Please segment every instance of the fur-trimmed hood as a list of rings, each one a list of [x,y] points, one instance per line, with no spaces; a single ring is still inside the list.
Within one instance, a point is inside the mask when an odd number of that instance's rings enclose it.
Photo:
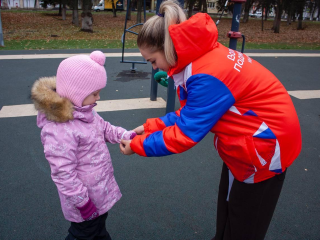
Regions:
[[[35,109],[45,114],[47,120],[57,122],[66,122],[73,119],[75,117],[73,116],[74,106],[69,99],[60,97],[56,92],[56,77],[44,77],[37,80],[33,85],[31,92],[31,97],[34,103]]]

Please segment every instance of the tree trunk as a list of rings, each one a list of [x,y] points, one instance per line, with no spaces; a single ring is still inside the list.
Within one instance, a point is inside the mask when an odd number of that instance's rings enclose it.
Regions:
[[[193,1],[195,0],[189,0],[188,9],[188,18],[190,18],[192,16],[193,12],[193,7],[195,2]]]
[[[316,20],[319,21],[320,21],[320,0],[317,0],[317,5],[318,9],[317,16]]]
[[[130,4],[128,4],[127,5],[127,9],[128,13],[127,16],[127,20],[131,20],[131,15],[132,9],[133,1],[130,1]],[[127,0],[127,3],[129,2],[129,0]]]
[[[79,26],[79,22],[78,11],[78,0],[74,0],[73,3],[73,18],[72,23],[77,26]]]
[[[296,20],[296,10],[294,9],[292,16],[292,22],[295,22]]]
[[[310,17],[310,20],[313,21],[313,19],[314,13],[316,8],[315,3],[312,3],[312,9]]]
[[[302,24],[303,16],[305,5],[305,0],[297,0],[297,5],[296,5],[298,16],[298,21],[297,30],[301,30],[303,29]]]
[[[24,0],[20,0],[20,5],[19,3],[20,8],[24,8]]]
[[[62,0],[60,0],[59,3],[59,11],[58,15],[61,16],[62,16]]]
[[[277,8],[275,20],[276,20],[275,23],[274,33],[279,33],[280,31],[281,18],[282,14],[282,0],[277,0]]]
[[[206,0],[202,0],[203,11],[201,12],[206,13],[207,13],[207,1]]]
[[[262,4],[262,9],[261,14],[262,12],[261,19],[261,31],[263,31],[264,27],[264,19],[263,21],[264,14],[264,10],[263,12],[264,8]]]
[[[202,5],[203,1],[202,0],[198,0],[198,8],[200,13],[202,10]]]
[[[301,6],[298,11],[299,13],[298,21],[297,30],[303,30],[302,24],[303,16],[303,9]]]
[[[268,17],[270,10],[269,12],[270,8],[270,3],[268,0],[265,6],[265,21],[267,21]]]
[[[116,7],[114,1],[115,0],[111,0],[112,7],[113,17],[117,17],[116,12]]]
[[[93,32],[93,17],[91,11],[92,7],[92,3],[91,0],[83,0],[83,3],[81,17],[82,18],[81,31],[89,32]]]
[[[248,0],[245,2],[244,11],[243,23],[247,23],[249,19],[249,12],[252,5],[252,0]]]
[[[288,13],[287,21],[287,25],[291,25],[292,17],[292,13],[290,13],[292,12]]]
[[[309,2],[307,8],[308,10],[309,8],[310,17],[309,15],[309,20],[313,20],[311,18],[313,10],[313,3],[311,2]]]
[[[292,12],[292,8],[290,5],[288,8],[287,24],[287,25],[291,25]]]
[[[66,0],[63,0],[62,15],[62,20],[66,20]]]
[[[191,4],[189,4],[188,9],[188,17],[189,19],[192,15],[193,11],[193,5]]]
[[[137,18],[136,23],[138,23],[136,24],[141,23],[142,8],[142,0],[137,0]]]
[[[275,13],[273,24],[272,28],[270,29],[273,30],[274,30],[276,26],[277,18],[276,19],[277,15],[276,17],[277,10],[276,6],[274,10],[276,11],[274,11]]]
[[[39,8],[39,1],[38,0],[34,0],[34,8],[37,9]]]

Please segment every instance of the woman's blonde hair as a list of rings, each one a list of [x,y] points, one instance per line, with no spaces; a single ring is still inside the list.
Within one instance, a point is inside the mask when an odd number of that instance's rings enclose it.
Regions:
[[[180,23],[186,20],[186,16],[183,10],[180,6],[178,2],[174,0],[168,0],[162,2],[159,9],[159,14],[154,16],[147,21],[143,26],[141,30],[138,35],[137,44],[139,48],[148,48],[153,52],[159,51],[163,51],[165,55],[167,61],[170,66],[174,66],[177,60],[177,57],[172,40],[170,36],[168,28],[171,25]]]

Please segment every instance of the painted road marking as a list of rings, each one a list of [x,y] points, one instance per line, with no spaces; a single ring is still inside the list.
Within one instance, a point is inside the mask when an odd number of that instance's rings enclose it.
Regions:
[[[303,90],[299,91],[288,91],[289,94],[294,97],[300,99],[311,99],[320,98],[320,90]]]
[[[74,53],[72,54],[39,54],[17,55],[0,55],[0,60],[8,60],[27,59],[47,59],[60,58],[62,59],[77,55],[88,55],[91,53]],[[253,57],[320,57],[320,53],[244,53],[248,56]],[[106,58],[107,57],[122,57],[122,53],[105,53]],[[139,53],[125,53],[125,57],[141,57],[143,56]]]
[[[244,53],[247,55],[251,57],[320,57],[320,52],[319,54],[317,53]]]
[[[161,98],[157,98],[157,101],[152,101],[148,98],[138,98],[134,99],[127,99],[113,100],[97,101],[98,105],[94,108],[98,112],[115,111],[132,110],[139,109],[162,108],[166,108],[166,102]],[[22,104],[24,105],[19,105],[3,106],[0,112],[0,118],[21,117],[29,116],[33,116],[37,115],[37,111],[35,109],[33,104]],[[320,90],[304,90],[300,91],[288,91],[289,95],[302,100],[307,99],[315,99],[320,98]]]
[[[60,58],[62,59],[77,55],[90,55],[90,53],[74,53],[72,54],[40,54],[20,55],[0,55],[0,60],[10,60],[15,59],[13,60],[22,59],[49,59]],[[141,53],[125,53],[124,57],[142,57]],[[105,56],[108,57],[122,57],[122,53],[105,53]]]
[[[113,100],[97,101],[98,105],[94,108],[98,112],[115,111],[130,110],[139,109],[162,108],[166,108],[166,102],[161,98],[157,98],[157,101],[152,101],[148,98],[138,98],[134,99],[127,99]],[[37,115],[37,111],[35,109],[33,104],[22,104],[24,105],[19,105],[3,106],[0,112],[0,118],[21,117],[29,116],[33,116]]]

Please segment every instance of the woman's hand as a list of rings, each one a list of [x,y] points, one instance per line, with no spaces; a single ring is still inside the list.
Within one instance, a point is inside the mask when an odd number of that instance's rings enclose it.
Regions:
[[[134,154],[134,153],[130,146],[131,140],[123,140],[122,138],[120,145],[120,151],[125,155],[130,155]]]
[[[138,134],[136,135],[143,135],[145,133],[144,130],[144,126],[142,125],[140,126],[139,126],[136,128],[132,130],[134,131]]]

